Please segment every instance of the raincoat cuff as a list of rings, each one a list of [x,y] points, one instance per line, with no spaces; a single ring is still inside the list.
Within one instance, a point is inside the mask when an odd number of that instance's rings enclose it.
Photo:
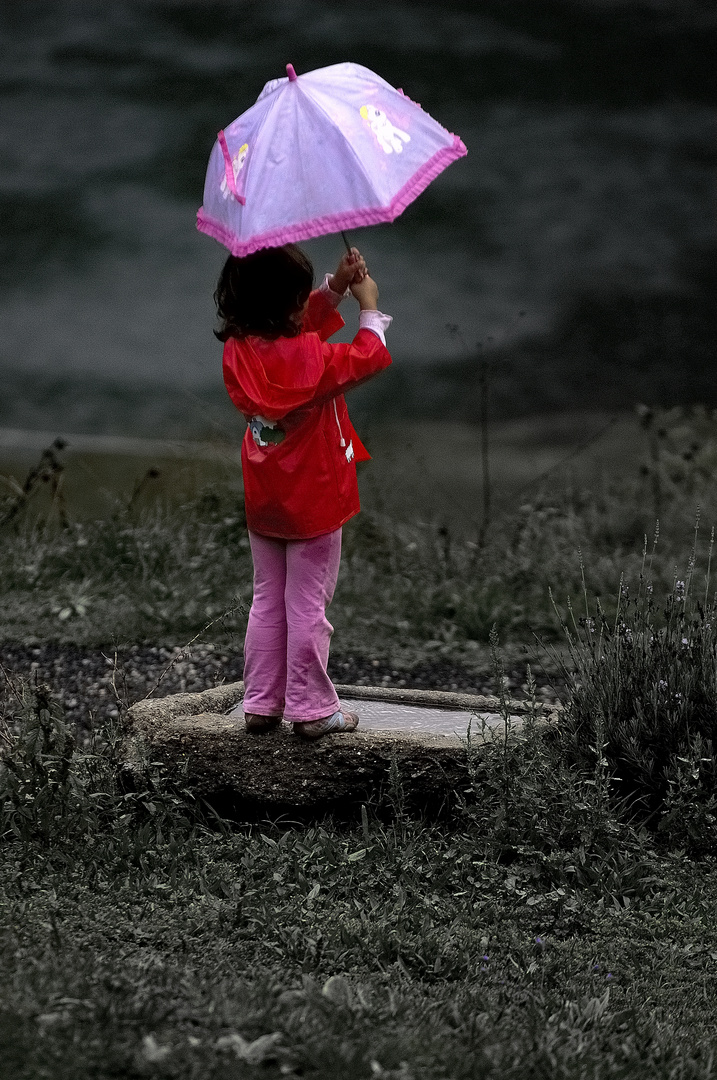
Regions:
[[[343,299],[351,295],[350,290],[348,287],[342,295],[331,289],[328,283],[329,279],[332,275],[327,273],[319,287],[319,291],[323,293],[332,306],[336,308]]]
[[[384,346],[386,345],[385,332],[388,327],[392,322],[392,317],[377,310],[362,310],[359,314],[359,324],[361,329],[367,329],[373,332],[381,341]]]

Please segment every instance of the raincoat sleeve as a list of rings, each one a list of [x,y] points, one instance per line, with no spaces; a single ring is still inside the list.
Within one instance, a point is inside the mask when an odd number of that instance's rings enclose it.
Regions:
[[[316,289],[310,294],[308,311],[304,319],[303,328],[304,332],[315,332],[323,342],[345,325],[343,318],[320,289]]]
[[[279,420],[296,410],[315,404],[322,404],[371,378],[392,363],[389,352],[372,330],[360,329],[351,343],[322,343],[317,333],[302,333],[293,338],[281,338],[274,342],[241,341],[231,338],[224,345],[224,380],[230,398],[247,419],[257,413],[269,420]]]
[[[323,344],[324,372],[317,385],[312,399],[313,403],[320,403],[343,394],[371,378],[389,366],[392,362],[390,354],[373,330],[360,329],[351,343],[341,344]]]

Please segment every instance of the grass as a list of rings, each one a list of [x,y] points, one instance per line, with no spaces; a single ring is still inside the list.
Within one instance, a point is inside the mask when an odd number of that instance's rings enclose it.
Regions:
[[[288,1075],[366,1077],[709,1076],[714,1045],[714,873],[706,872],[696,893],[692,874],[678,863],[651,866],[662,886],[645,886],[630,909],[609,903],[582,918],[580,932],[562,936],[548,928],[561,900],[531,875],[531,868],[487,865],[464,834],[451,846],[429,830],[408,838],[406,858],[378,840],[359,867],[347,861],[358,838],[337,839],[332,829],[317,828],[299,835],[267,829],[263,835],[282,847],[272,848],[259,835],[224,843],[205,841],[172,886],[164,852],[151,862],[151,872],[118,881],[110,871],[82,881],[84,866],[27,875],[25,888],[4,888],[3,992],[5,1077],[235,1077]],[[303,873],[325,889],[312,903],[304,893],[282,898],[281,879]],[[431,875],[437,859],[461,856],[449,880]],[[597,891],[582,889],[569,896],[584,910],[600,900]],[[256,902],[259,889],[271,890],[271,904]]]
[[[567,707],[561,731],[553,737],[529,722],[525,738],[466,748],[469,781],[450,818],[439,821],[409,819],[395,778],[382,804],[367,806],[355,823],[275,821],[246,827],[220,823],[150,762],[140,791],[118,788],[116,736],[108,725],[79,747],[50,690],[18,680],[1,731],[0,1076],[15,1080],[135,1077],[232,1078],[259,1076],[403,1080],[533,1077],[706,1078],[714,1074],[717,979],[717,838],[715,796],[715,601],[709,575],[710,527],[717,514],[711,480],[710,417],[699,417],[686,433],[699,448],[681,450],[685,417],[646,418],[655,446],[647,471],[589,491],[575,485],[541,492],[489,529],[483,547],[437,523],[398,522],[377,513],[362,515],[346,530],[343,573],[331,616],[346,646],[418,649],[438,640],[449,650],[492,637],[497,687],[502,685],[496,639],[565,641]],[[208,488],[182,506],[124,507],[102,521],[41,522],[23,510],[6,525],[0,555],[3,636],[101,643],[118,639],[185,641],[213,619],[213,638],[238,636],[249,591],[249,558],[239,492],[228,486]],[[645,554],[644,534],[653,535],[656,502],[661,510],[659,542]],[[693,529],[695,503],[708,527]]]
[[[658,509],[661,537],[652,569],[655,590],[670,591],[676,565],[685,564],[697,504],[708,524],[717,519],[717,500],[712,479],[717,443],[714,420],[701,414],[691,420],[669,414],[651,423],[652,452],[641,472],[639,458],[615,480],[559,484],[552,478],[490,524],[481,545],[481,526],[472,535],[452,525],[439,485],[432,490],[435,514],[422,520],[395,518],[390,489],[372,496],[372,511],[365,511],[345,527],[343,567],[331,613],[341,647],[347,650],[408,648],[435,641],[456,649],[467,641],[486,642],[495,623],[503,642],[530,640],[533,634],[555,638],[562,634],[548,595],[551,586],[560,602],[583,591],[578,550],[583,552],[588,591],[610,604],[620,577],[639,578],[645,533],[652,536]],[[242,635],[251,588],[251,565],[239,484],[226,476],[181,500],[149,499],[151,479],[101,518],[82,519],[69,512],[63,529],[57,499],[38,515],[33,500],[8,519],[19,498],[11,491],[5,496],[0,529],[0,639],[73,641],[83,645],[144,641],[182,644],[226,612],[233,613],[211,629],[217,642]],[[699,538],[697,556],[704,560],[709,534]]]
[[[572,760],[584,769],[592,762],[603,762],[626,797],[639,800],[639,811],[649,817],[659,813],[667,800],[671,810],[660,826],[679,830],[684,845],[693,851],[712,850],[717,840],[717,760],[713,752],[717,742],[717,684],[715,673],[717,603],[708,574],[699,594],[695,596],[694,567],[689,564],[686,580],[678,579],[663,605],[656,600],[652,582],[643,575],[632,598],[627,583],[622,582],[614,616],[608,621],[598,602],[593,612],[586,599],[586,615],[577,621],[571,611],[571,627],[564,626],[569,642],[572,689],[562,731]]]
[[[16,1078],[205,1077],[292,1076],[368,1078],[372,1077],[709,1077],[714,1047],[717,864],[706,858],[697,873],[687,857],[627,822],[533,728],[526,752],[506,743],[473,763],[474,786],[450,824],[409,820],[402,812],[400,790],[389,791],[387,807],[366,807],[356,825],[271,823],[231,830],[206,823],[175,783],[149,770],[146,790],[127,794],[115,787],[112,739],[78,753],[51,697],[41,688],[21,687],[14,728],[5,731],[4,788],[0,1018],[0,1075]]]

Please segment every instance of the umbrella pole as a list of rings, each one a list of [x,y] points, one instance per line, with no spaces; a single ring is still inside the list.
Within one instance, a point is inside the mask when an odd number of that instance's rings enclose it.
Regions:
[[[348,239],[345,232],[341,230],[341,236],[343,240],[347,250],[348,254],[352,254],[352,250]]]

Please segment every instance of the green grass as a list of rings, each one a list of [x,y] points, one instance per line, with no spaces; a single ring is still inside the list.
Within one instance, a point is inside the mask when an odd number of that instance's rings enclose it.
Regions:
[[[434,824],[406,818],[395,783],[384,806],[368,807],[355,825],[271,823],[242,828],[208,827],[177,784],[149,770],[146,790],[125,794],[115,786],[112,740],[78,753],[72,745],[55,702],[45,691],[23,688],[15,726],[4,733],[1,913],[0,1075],[16,1080],[133,1077],[219,1078],[264,1076],[433,1078],[514,1077],[708,1077],[715,1045],[713,1017],[717,985],[717,862],[708,857],[696,868],[685,856],[622,819],[595,785],[586,784],[536,728],[529,731],[527,746],[497,743],[487,755],[471,756],[473,785],[452,820]]]
[[[400,836],[400,849],[385,835],[338,834],[330,827],[275,830],[269,827],[252,835],[198,840],[188,857],[158,844],[140,867],[119,875],[113,864],[98,870],[87,859],[67,867],[58,853],[29,868],[26,861],[7,866],[3,891],[2,991],[4,1077],[103,1078],[121,1076],[215,1077],[300,1075],[325,1078],[414,1077],[708,1077],[715,1046],[714,1030],[717,878],[714,866],[703,867],[699,877],[679,860],[653,859],[646,867],[652,880],[613,900],[596,887],[552,888],[529,858],[505,868],[486,857],[474,834],[458,830],[451,839],[419,826]],[[249,1041],[277,1033],[277,1040],[255,1066],[237,1059],[227,1040]],[[347,861],[360,850],[368,853],[358,862]]]
[[[703,567],[711,524],[717,520],[717,496],[713,481],[717,452],[717,419],[709,412],[642,414],[642,434],[635,421],[612,429],[604,463],[612,462],[612,472],[601,477],[597,462],[582,458],[521,491],[520,485],[546,427],[534,432],[529,424],[503,426],[495,436],[493,504],[513,491],[513,500],[498,509],[481,545],[480,521],[468,528],[469,507],[479,502],[479,433],[449,428],[441,441],[433,429],[378,449],[379,459],[365,475],[365,510],[345,527],[343,564],[331,617],[341,649],[413,649],[431,641],[458,648],[467,641],[486,642],[495,623],[503,642],[562,636],[548,593],[551,587],[559,603],[582,593],[581,552],[588,592],[611,606],[621,575],[633,581],[639,577],[645,535],[652,537],[659,517],[660,537],[651,571],[656,594],[670,592],[676,567],[687,567],[697,505],[701,507],[704,526],[697,543],[697,564]],[[27,503],[18,509],[17,495],[9,487],[0,504],[0,636],[4,640],[65,640],[87,645],[145,641],[182,644],[227,612],[234,612],[210,630],[218,642],[242,634],[251,592],[251,565],[239,480],[231,471],[219,470],[211,483],[203,473],[178,473],[175,490],[153,496],[155,479],[131,481],[126,460],[122,466],[125,488],[99,517],[86,517],[67,503],[67,527],[61,527],[61,499],[48,500],[54,480],[62,480],[61,491],[90,482],[81,462],[70,459],[66,468],[45,468],[49,483],[38,480]],[[576,418],[564,431],[557,421],[548,460],[557,462],[577,436]],[[419,489],[420,457],[429,468]],[[458,461],[454,479],[449,482],[451,463]],[[408,511],[407,491],[415,507]]]
[[[431,641],[458,646],[467,641],[485,642],[494,623],[503,641],[527,641],[535,633],[554,638],[562,634],[548,595],[551,586],[560,602],[582,592],[579,550],[583,553],[588,590],[611,604],[621,575],[634,579],[639,575],[645,534],[652,536],[655,526],[653,478],[640,476],[636,466],[633,474],[591,485],[546,486],[493,523],[483,544],[437,521],[402,521],[386,513],[365,511],[345,527],[343,565],[330,615],[342,649],[412,647]],[[224,480],[182,500],[121,507],[101,519],[70,520],[64,529],[55,517],[40,519],[27,508],[0,528],[0,637],[6,640],[66,640],[88,645],[144,641],[183,644],[209,623],[232,611],[210,634],[217,642],[242,633],[251,591],[251,563],[239,485]],[[688,483],[663,476],[660,501],[661,535],[652,571],[656,591],[670,591],[675,565],[686,565],[697,503],[708,527],[698,539],[698,557],[704,560],[709,524],[717,518],[717,503],[710,469],[692,466]]]
[[[630,466],[618,482],[547,487],[491,526],[484,546],[444,524],[397,520],[374,509],[346,527],[341,581],[331,613],[343,648],[418,651],[438,641],[448,651],[489,639],[494,623],[502,641],[566,640],[568,690],[564,725],[556,737],[529,724],[525,739],[466,748],[469,782],[448,819],[410,820],[395,777],[384,798],[354,823],[283,821],[232,827],[207,818],[180,784],[148,764],[143,790],[126,792],[117,786],[115,740],[107,726],[79,750],[50,692],[23,683],[1,729],[0,1076],[17,1080],[133,1077],[234,1078],[260,1076],[403,1080],[490,1078],[706,1078],[713,1075],[717,994],[717,830],[715,826],[715,603],[708,568],[711,524],[717,517],[712,480],[712,420],[671,416],[644,421],[655,448],[645,476]],[[183,643],[209,623],[213,639],[239,637],[250,592],[250,560],[238,489],[224,483],[174,505],[125,506],[100,521],[41,522],[25,511],[4,526],[0,556],[2,637],[99,643],[146,640]],[[644,535],[653,536],[658,508],[661,536],[645,562]],[[704,527],[693,529],[698,502]]]

